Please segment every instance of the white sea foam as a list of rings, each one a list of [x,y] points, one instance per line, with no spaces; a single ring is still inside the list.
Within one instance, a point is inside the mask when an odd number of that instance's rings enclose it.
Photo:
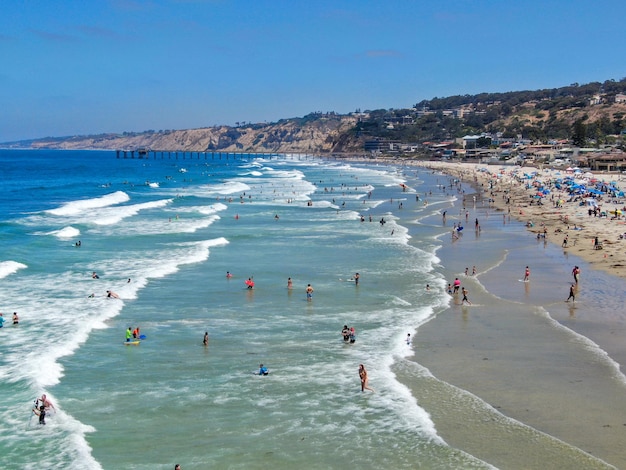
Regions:
[[[62,216],[68,216],[75,215],[82,212],[93,209],[102,208],[126,202],[131,198],[127,194],[121,191],[118,191],[101,197],[83,200],[73,201],[69,202],[58,208],[47,211],[50,214]]]
[[[10,275],[15,273],[19,270],[27,267],[25,264],[14,261],[0,261],[0,280]]]
[[[80,230],[70,226],[66,227],[62,229],[53,231],[48,233],[49,235],[53,235],[59,238],[63,239],[67,239],[76,237],[80,235]]]

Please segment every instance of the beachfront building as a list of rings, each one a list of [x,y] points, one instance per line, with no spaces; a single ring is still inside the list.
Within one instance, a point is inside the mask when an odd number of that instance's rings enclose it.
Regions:
[[[590,168],[595,171],[605,171],[609,172],[626,171],[626,152],[619,151],[621,152],[601,153],[595,153],[587,156],[587,163]]]

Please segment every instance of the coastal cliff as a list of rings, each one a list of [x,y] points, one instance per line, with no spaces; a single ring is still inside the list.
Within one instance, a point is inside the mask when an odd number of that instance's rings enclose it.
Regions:
[[[269,124],[251,124],[234,127],[222,126],[184,130],[148,131],[139,133],[105,134],[100,135],[37,139],[29,143],[29,148],[50,149],[146,149],[172,151],[270,152],[283,153],[313,153],[317,154],[350,153],[362,151],[364,143],[357,138],[352,138],[352,131],[358,120],[352,115],[316,114],[315,115],[285,120]]]

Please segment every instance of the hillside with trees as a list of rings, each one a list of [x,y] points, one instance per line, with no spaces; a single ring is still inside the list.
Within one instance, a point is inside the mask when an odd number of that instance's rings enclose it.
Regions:
[[[626,132],[626,77],[619,81],[611,80],[580,85],[576,83],[560,88],[453,96],[420,101],[410,108],[357,111],[344,115],[333,112],[313,112],[303,117],[283,119],[275,123],[239,123],[235,126],[221,126],[182,130],[166,130],[64,137],[54,137],[2,144],[5,147],[22,148],[95,149],[132,149],[143,148],[168,151],[182,150],[194,151],[304,153],[315,154],[364,153],[368,142],[372,141],[401,143],[405,147],[424,148],[433,143],[451,142],[467,135],[496,134],[503,138],[518,139],[540,143],[556,140],[567,140],[578,147],[611,145],[622,146],[622,137]]]

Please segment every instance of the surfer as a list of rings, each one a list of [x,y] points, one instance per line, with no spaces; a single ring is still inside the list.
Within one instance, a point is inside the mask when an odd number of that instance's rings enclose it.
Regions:
[[[529,281],[530,271],[529,267],[527,266],[526,265],[524,278],[523,280],[524,282],[528,282]]]
[[[55,408],[51,401],[47,398],[46,394],[42,394],[42,396],[41,397],[36,399],[35,402],[35,407],[39,406],[39,402],[45,409],[52,409],[54,410]]]
[[[266,376],[269,374],[269,370],[262,364],[260,364],[259,374],[257,375],[261,375]]]
[[[12,319],[13,325],[18,325],[19,323],[19,318],[17,312],[13,312],[13,316]]]
[[[130,342],[130,341],[132,337],[132,331],[131,327],[128,327],[125,334],[126,340],[126,342]]]
[[[365,366],[362,364],[359,365],[359,369],[358,371],[361,383],[361,390],[362,392],[366,389],[371,391],[374,392],[374,390],[368,386],[368,375]]]
[[[45,419],[46,413],[45,406],[41,405],[38,410],[36,407],[32,409],[33,413],[39,417],[39,424],[41,425],[45,425]]]
[[[204,346],[208,346],[209,339],[208,334],[208,332],[205,332],[203,340],[203,344]]]
[[[310,283],[309,285],[308,283],[306,290],[306,293],[307,301],[312,301],[312,295],[314,290]]]
[[[107,291],[106,290],[108,299],[109,298],[113,298],[118,299],[120,298],[118,294],[112,291],[108,290]]]

